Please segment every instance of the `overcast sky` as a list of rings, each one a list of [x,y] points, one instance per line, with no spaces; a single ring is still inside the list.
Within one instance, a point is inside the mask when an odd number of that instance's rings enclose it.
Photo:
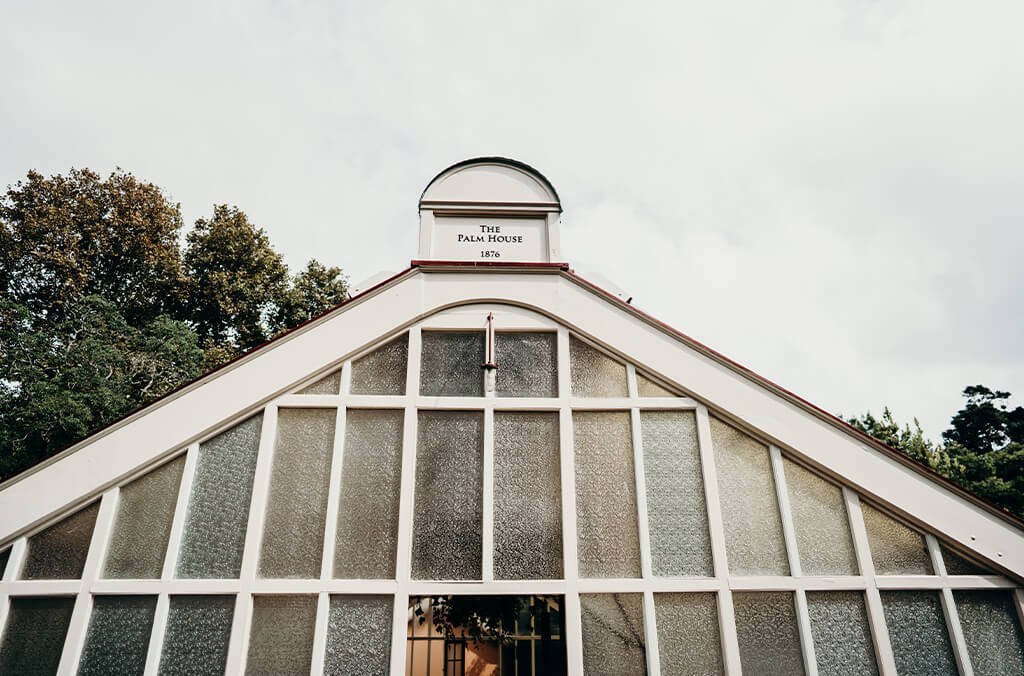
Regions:
[[[558,3],[500,2],[176,2],[136,2],[4,2],[0,32],[0,185],[13,184],[33,168],[48,175],[83,166],[105,173],[118,166],[160,186],[181,206],[187,224],[211,213],[213,203],[236,204],[264,229],[294,270],[311,257],[343,268],[354,283],[383,269],[400,270],[416,255],[418,197],[429,178],[468,156],[501,155],[523,160],[547,175],[563,198],[563,256],[579,270],[599,271],[633,296],[635,305],[833,413],[853,414],[889,405],[899,420],[918,418],[935,439],[960,405],[963,386],[978,383],[1024,395],[1024,227],[1024,2],[782,0],[774,2]]]

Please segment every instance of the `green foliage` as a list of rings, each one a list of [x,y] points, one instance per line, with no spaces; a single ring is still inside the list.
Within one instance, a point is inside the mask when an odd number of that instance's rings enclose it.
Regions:
[[[287,269],[280,255],[274,251],[265,233],[250,223],[245,214],[235,207],[216,205],[212,219],[199,219],[188,235],[184,261],[187,278],[186,311],[199,336],[205,343],[227,345],[243,351],[264,343],[272,336],[268,320],[284,300],[289,290]]]
[[[849,423],[893,448],[902,452],[980,496],[1019,516],[1024,516],[1024,408],[1007,409],[1005,402],[1011,395],[1007,392],[993,391],[982,385],[966,387],[962,394],[967,400],[965,406],[952,417],[950,428],[942,434],[946,445],[938,445],[926,439],[916,419],[912,430],[908,424],[901,429],[886,407],[880,420],[868,412],[861,417],[846,419]]]
[[[125,318],[136,325],[171,310],[180,280],[180,258],[178,238],[182,223],[178,205],[170,203],[159,188],[117,169],[105,181],[92,171],[72,169],[67,176],[44,177],[34,171],[8,191],[0,200],[0,289],[7,298],[27,308],[35,319],[62,320],[83,297],[97,294],[117,304]]]
[[[80,301],[63,307],[60,321],[45,323],[45,330],[28,330],[34,320],[29,309],[8,300],[0,301],[0,372],[6,374],[0,385],[0,475],[7,475],[78,440],[83,436],[197,376],[204,356],[193,331],[183,323],[162,314],[138,328],[130,326],[113,303],[99,296],[88,296]]]
[[[215,205],[212,218],[197,221],[182,252],[178,245],[182,227],[179,205],[171,203],[159,188],[119,169],[104,180],[93,171],[72,169],[68,174],[46,178],[33,171],[0,198],[0,478],[13,474],[212,368],[345,300],[348,286],[340,270],[311,260],[305,269],[293,277],[263,231],[251,223],[238,207]]]

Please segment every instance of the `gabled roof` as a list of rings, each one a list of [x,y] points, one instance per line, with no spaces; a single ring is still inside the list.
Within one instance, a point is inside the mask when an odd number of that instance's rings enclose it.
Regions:
[[[1016,576],[1024,579],[1024,523],[809,403],[593,285],[560,264],[413,262],[413,266],[341,305],[154,402],[0,485],[0,543],[6,543],[52,517],[88,500],[109,486],[194,442],[206,438],[311,377],[332,370],[350,356],[440,310],[473,303],[500,303],[527,308],[557,321],[608,350],[669,381],[734,424],[747,429],[818,469]]]

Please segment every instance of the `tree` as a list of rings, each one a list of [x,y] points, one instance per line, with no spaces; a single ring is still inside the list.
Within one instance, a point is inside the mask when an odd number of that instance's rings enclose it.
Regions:
[[[283,298],[274,319],[274,326],[281,330],[296,326],[342,302],[348,297],[347,281],[339,268],[334,267],[328,268],[312,258],[304,270],[293,278],[290,288]]]
[[[264,231],[251,224],[245,214],[236,207],[217,205],[212,218],[198,220],[193,231],[188,234],[184,259],[187,287],[184,313],[206,346],[221,345],[236,353],[255,347],[269,340],[274,334],[272,321],[288,296],[288,272],[281,256],[273,250]]]
[[[84,297],[97,294],[116,304],[125,319],[136,326],[172,309],[180,286],[181,267],[178,239],[182,224],[179,206],[171,203],[157,186],[139,180],[118,168],[105,181],[93,171],[72,169],[67,175],[46,178],[32,170],[0,199],[0,289],[7,298],[29,310],[34,326],[41,321],[61,322]]]
[[[178,242],[182,224],[179,206],[170,202],[159,188],[118,169],[105,180],[92,171],[72,169],[67,175],[46,178],[32,171],[0,198],[0,479],[20,470],[206,371],[345,300],[348,291],[341,270],[312,261],[294,278],[267,238],[237,207],[216,205],[211,219],[200,219],[188,237],[183,255]]]
[[[868,413],[858,418],[849,418],[847,422],[931,468],[976,494],[1017,515],[1024,517],[1024,407],[1009,410],[1004,402],[1011,396],[1008,392],[994,391],[982,385],[965,387],[962,394],[967,400],[966,405],[952,417],[949,428],[943,434],[944,446],[927,440],[915,418],[913,431],[908,424],[901,430],[886,407],[880,420]]]
[[[1019,407],[1009,412],[1004,401],[1011,396],[1009,392],[994,391],[982,385],[967,386],[962,393],[967,399],[967,404],[951,419],[951,428],[943,433],[943,437],[946,441],[955,443],[974,452],[983,454],[1002,447],[1009,442],[1024,443],[1024,408]]]
[[[31,330],[32,314],[27,308],[6,299],[0,302],[0,372],[5,374],[0,382],[0,476],[6,476],[74,442],[102,426],[199,375],[204,356],[194,332],[184,324],[162,314],[138,329],[129,325],[113,303],[99,296],[88,296],[76,303],[63,306],[61,320],[47,323],[46,330]]]

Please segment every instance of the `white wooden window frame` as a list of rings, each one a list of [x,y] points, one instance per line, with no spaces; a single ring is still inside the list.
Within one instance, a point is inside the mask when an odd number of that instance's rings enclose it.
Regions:
[[[539,314],[498,304],[477,304],[436,313],[410,326],[406,394],[390,396],[348,395],[352,362],[399,335],[391,334],[341,362],[341,387],[339,395],[283,394],[265,405],[240,577],[236,580],[175,579],[174,573],[199,452],[199,442],[161,459],[161,463],[185,453],[185,463],[162,574],[159,580],[102,579],[102,566],[114,523],[120,487],[154,469],[152,464],[104,491],[81,580],[17,580],[29,536],[60,519],[54,519],[15,540],[0,588],[0,627],[5,622],[11,597],[68,596],[76,598],[58,673],[74,674],[81,655],[95,594],[152,594],[158,598],[145,674],[156,674],[172,595],[234,595],[236,600],[227,661],[227,674],[244,673],[254,595],[305,594],[318,596],[311,674],[322,673],[331,594],[387,595],[393,598],[391,661],[393,674],[405,669],[408,600],[412,597],[444,594],[563,595],[565,600],[565,635],[569,673],[583,672],[579,593],[633,593],[642,595],[648,670],[660,674],[654,594],[664,592],[712,592],[716,593],[723,662],[728,674],[741,673],[731,591],[783,591],[792,592],[807,674],[817,675],[806,591],[851,590],[863,592],[880,674],[896,674],[878,591],[898,589],[925,589],[939,591],[956,660],[962,674],[973,674],[952,593],[955,589],[1012,589],[1018,613],[1024,618],[1024,592],[1012,581],[999,575],[947,576],[936,537],[925,536],[935,576],[889,576],[875,575],[857,493],[848,487],[841,488],[861,574],[848,576],[802,576],[783,465],[784,452],[777,445],[768,444],[791,576],[736,576],[729,573],[707,405],[686,397],[639,398],[635,366],[618,354],[612,357],[626,363],[628,397],[585,398],[572,395],[569,364],[569,328]],[[413,527],[417,413],[421,410],[476,410],[484,413],[483,574],[481,581],[424,581],[411,579],[411,544]],[[495,411],[556,411],[560,419],[564,580],[495,581],[493,577],[493,417]],[[337,414],[320,579],[311,580],[262,579],[256,575],[273,460],[279,408],[336,408]],[[395,580],[333,580],[334,543],[344,452],[346,410],[350,408],[387,408],[404,410],[402,466]],[[642,577],[635,579],[581,578],[578,573],[575,475],[572,414],[576,410],[627,411],[631,417]],[[695,412],[715,575],[704,578],[658,578],[652,572],[640,414],[644,410],[690,410]],[[558,396],[545,398],[523,397],[429,397],[418,394],[422,330],[481,331],[488,311],[499,316],[498,331],[550,331],[557,335]],[[225,421],[207,439],[253,414],[247,413]],[[298,390],[338,367],[319,371],[291,389]],[[575,333],[575,336],[606,352],[606,347]]]

